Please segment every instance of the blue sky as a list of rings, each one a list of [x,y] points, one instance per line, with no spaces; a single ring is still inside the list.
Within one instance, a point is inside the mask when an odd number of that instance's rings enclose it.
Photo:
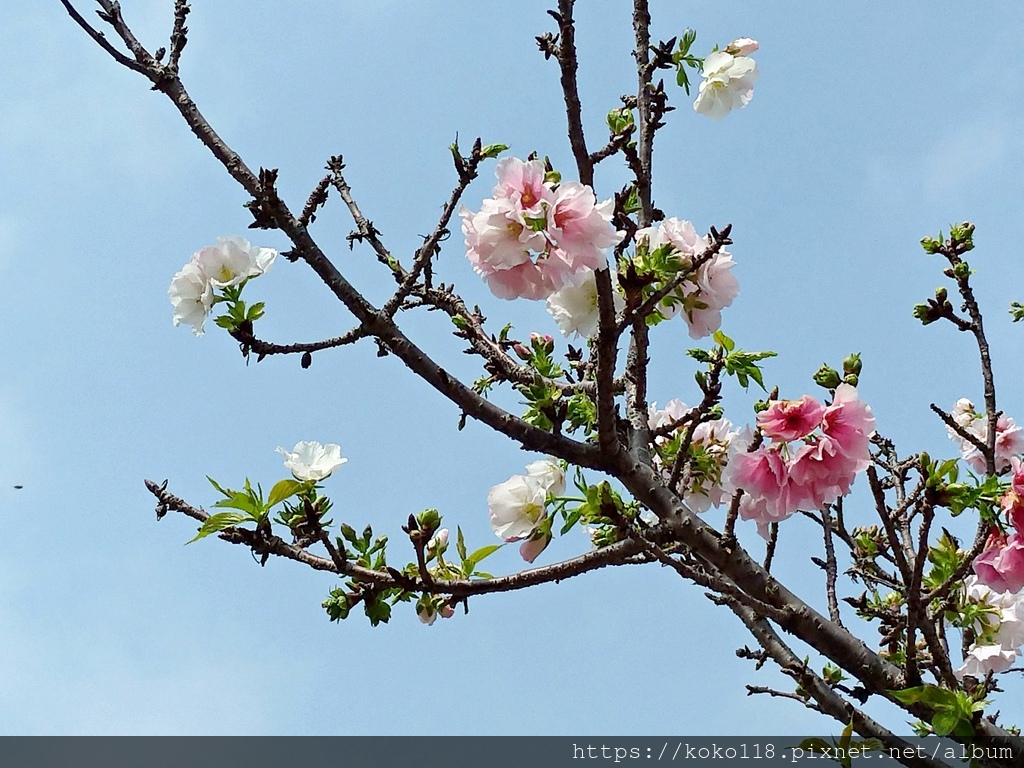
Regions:
[[[662,568],[608,569],[566,583],[471,602],[471,614],[423,628],[409,609],[375,630],[358,618],[333,626],[319,607],[333,581],[284,561],[259,568],[245,551],[212,539],[186,547],[194,526],[172,515],[157,525],[143,479],[169,479],[172,491],[200,505],[215,501],[206,479],[271,483],[286,474],[274,449],[306,439],[340,443],[350,462],[326,484],[340,518],[393,536],[408,513],[435,506],[477,546],[492,542],[485,493],[533,459],[476,424],[458,433],[456,410],[370,344],[316,356],[309,371],[290,358],[245,365],[231,339],[213,327],[202,340],[172,325],[166,285],[192,252],[222,235],[247,234],[246,196],[196,141],[170,105],[138,76],[119,68],[76,28],[55,0],[7,9],[0,37],[0,312],[5,363],[0,378],[0,731],[11,734],[561,734],[768,733],[836,730],[795,704],[745,696],[744,684],[790,685],[735,658],[733,649],[750,642],[734,618]],[[656,149],[655,194],[659,207],[704,229],[732,222],[741,297],[726,313],[724,329],[747,349],[776,349],[765,375],[791,397],[814,390],[809,377],[820,364],[860,350],[866,363],[860,393],[903,451],[954,452],[927,406],[981,395],[976,356],[950,327],[920,327],[909,311],[941,282],[938,265],[920,252],[918,239],[965,218],[977,223],[976,286],[989,318],[1002,409],[1024,419],[1022,331],[1008,322],[1008,302],[1024,299],[1017,227],[1024,211],[1024,72],[1017,53],[1024,11],[1012,2],[986,3],[984,14],[957,3],[831,4],[654,2],[655,38],[696,27],[698,54],[743,35],[758,38],[761,76],[749,107],[715,124],[694,113],[682,92]],[[433,224],[455,179],[446,147],[456,137],[506,143],[518,157],[537,149],[571,177],[556,66],[537,52],[533,37],[551,28],[544,2],[525,2],[497,10],[471,2],[304,2],[295,7],[226,0],[195,4],[181,75],[216,130],[253,166],[279,167],[281,194],[299,208],[332,154],[344,154],[354,194],[395,252],[408,254]],[[604,138],[603,114],[635,86],[627,3],[580,3],[578,40],[587,135],[594,146]],[[351,324],[309,269],[282,262],[246,291],[269,304],[259,333],[280,342],[339,334]],[[495,301],[465,262],[457,235],[446,244],[438,272],[499,325],[512,320],[519,332],[557,330],[541,305]],[[697,400],[682,324],[666,323],[655,332],[652,400]],[[389,285],[366,249],[346,250],[347,213],[334,197],[314,229],[341,269],[375,301]],[[820,575],[805,559],[818,541],[811,527],[794,518],[779,546],[779,572],[820,605]],[[452,370],[474,379],[479,372],[437,317],[409,316],[410,333]],[[171,22],[171,0],[122,0],[123,13],[151,49],[164,44]],[[626,173],[612,163],[597,174],[600,199],[622,186]],[[581,534],[553,544],[543,561],[586,551]],[[998,706],[1011,721],[1024,700],[1009,680]],[[734,421],[746,420],[752,393],[728,392]],[[510,572],[521,564],[512,548],[493,557],[493,571]],[[489,170],[466,195],[471,208],[490,192]],[[257,232],[258,244],[284,248],[280,233]],[[755,553],[761,549],[751,526],[741,531]],[[860,486],[852,501],[871,522]]]

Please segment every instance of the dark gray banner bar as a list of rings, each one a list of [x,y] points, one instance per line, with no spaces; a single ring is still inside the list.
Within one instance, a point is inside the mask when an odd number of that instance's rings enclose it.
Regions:
[[[849,756],[853,767],[899,766],[887,750],[865,750],[852,744],[846,755],[831,737],[820,738],[817,754],[805,745],[803,737],[576,737],[300,737],[0,737],[0,767],[5,768],[276,768],[532,768],[653,768],[657,764],[759,768],[842,765],[842,757]],[[904,757],[926,758],[955,768],[967,764],[972,757],[1000,760],[1007,756],[981,754],[981,750],[934,739],[907,737]]]

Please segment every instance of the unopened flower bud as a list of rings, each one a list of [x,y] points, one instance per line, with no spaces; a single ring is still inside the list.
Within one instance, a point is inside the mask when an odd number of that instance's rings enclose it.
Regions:
[[[443,553],[447,548],[449,536],[449,531],[446,527],[436,533],[428,542],[426,550],[428,555],[437,555]]]
[[[813,376],[814,382],[820,386],[829,389],[835,389],[841,382],[841,378],[838,372],[824,363]]]
[[[441,617],[445,619],[450,618],[454,615],[455,611],[454,607],[448,604],[446,604],[440,609],[439,613]]]
[[[730,43],[724,50],[728,53],[734,56],[747,56],[760,48],[757,41],[750,38],[739,38]]]
[[[543,335],[531,332],[530,337],[531,344],[535,350],[549,354],[553,352],[554,348],[554,340],[552,336],[548,335]]]
[[[520,553],[524,560],[529,563],[533,563],[537,556],[546,549],[551,540],[551,536],[542,534],[539,538],[533,538],[523,541],[520,546]]]
[[[862,370],[862,362],[859,353],[852,353],[843,360],[843,372],[848,375],[851,374],[859,376]]]
[[[859,377],[855,374],[848,374],[843,378],[843,382],[851,386],[856,387],[859,382]]]
[[[524,361],[529,361],[531,358],[531,350],[521,343],[515,343],[512,348],[517,357]]]

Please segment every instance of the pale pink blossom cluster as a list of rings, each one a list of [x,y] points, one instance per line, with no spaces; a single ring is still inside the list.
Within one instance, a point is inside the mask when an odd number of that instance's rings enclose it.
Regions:
[[[730,459],[739,447],[746,444],[739,431],[726,419],[722,418],[700,423],[693,432],[688,453],[696,459],[691,462],[691,468],[680,477],[682,498],[694,513],[706,512],[712,506],[720,506],[729,499],[732,489],[723,484],[723,473]],[[664,409],[658,409],[654,403],[649,407],[649,424],[652,431],[674,424],[687,415],[690,409],[681,400],[673,399],[666,403]],[[670,435],[655,437],[655,443],[660,446],[664,445],[685,432],[689,425],[684,423],[676,427]],[[664,465],[660,456],[656,454],[653,462],[666,479],[670,479],[672,467]]]
[[[982,605],[988,609],[976,623],[973,628],[977,640],[965,656],[963,665],[954,672],[959,680],[968,675],[982,680],[989,672],[1001,672],[1009,669],[1017,657],[1024,642],[1024,595],[1010,591],[1003,591],[984,583],[981,578],[971,576],[964,581],[964,596],[967,601]]]
[[[496,165],[497,183],[492,192],[493,196],[483,201],[480,211],[474,213],[463,207],[460,211],[468,258],[477,273],[482,276],[493,293],[500,298],[546,299],[554,292],[571,284],[579,273],[596,270],[606,265],[605,249],[619,242],[623,235],[611,224],[614,205],[612,198],[598,204],[592,187],[576,182],[555,183],[547,179],[544,163],[538,160],[527,161],[506,157]]]
[[[1016,456],[1010,460],[1013,473],[1010,487],[1001,498],[1001,507],[1012,530],[1009,534],[994,527],[986,543],[986,549],[973,561],[973,569],[979,581],[996,591],[1003,592],[1018,592],[1024,589],[1024,463]]]
[[[542,524],[546,518],[546,507],[548,496],[560,496],[565,490],[565,476],[562,464],[549,457],[532,463],[526,467],[526,475],[515,475],[508,480],[491,488],[487,498],[492,529],[497,536],[507,542],[521,541],[520,554],[528,562],[532,562],[546,547],[551,539],[550,530]]]
[[[232,236],[224,238],[219,238],[216,245],[205,247],[196,252],[188,263],[173,278],[168,292],[173,308],[173,323],[175,327],[183,323],[191,326],[195,335],[202,336],[206,319],[215,302],[215,290],[239,285],[251,278],[264,274],[270,269],[278,253],[272,249],[252,246],[242,237]]]
[[[744,491],[740,507],[741,518],[755,520],[762,536],[767,536],[768,524],[786,519],[798,510],[815,510],[849,493],[855,475],[869,466],[869,440],[874,431],[875,421],[869,406],[860,400],[856,388],[843,382],[836,389],[832,404],[825,406],[807,394],[793,401],[774,401],[757,418],[762,434],[772,441],[751,452],[736,452],[729,464],[729,484]]]
[[[759,75],[756,62],[748,56],[759,48],[757,41],[749,38],[741,38],[732,42],[723,50],[713,52],[705,58],[702,68],[702,80],[694,105],[694,110],[714,120],[720,119],[734,109],[742,108],[752,99],[753,87]]]
[[[996,437],[995,446],[996,472],[1001,473],[1007,471],[1010,467],[1011,458],[1024,452],[1024,430],[1010,418],[1001,414],[996,421]],[[955,422],[966,432],[983,444],[987,442],[988,424],[986,416],[975,411],[974,404],[966,398],[961,398],[956,403],[951,414]],[[984,456],[974,443],[962,437],[951,427],[947,427],[948,435],[958,446],[962,456],[975,471],[982,475],[986,470]]]
[[[661,314],[667,319],[681,312],[688,325],[690,338],[697,339],[710,335],[721,327],[722,317],[721,310],[730,305],[739,293],[739,283],[731,271],[734,264],[731,254],[721,249],[682,283],[679,288],[664,299],[659,307]],[[667,245],[671,247],[675,256],[681,260],[683,271],[688,270],[709,247],[708,237],[698,236],[692,222],[671,217],[654,226],[637,230],[635,237],[638,244],[644,243],[648,253]]]

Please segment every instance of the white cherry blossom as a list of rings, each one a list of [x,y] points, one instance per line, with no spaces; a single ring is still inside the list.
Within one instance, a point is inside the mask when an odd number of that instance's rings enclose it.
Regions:
[[[541,480],[536,477],[517,475],[504,482],[491,488],[487,497],[492,529],[498,537],[508,541],[514,541],[529,537],[544,516],[547,490]]]
[[[168,293],[173,309],[173,325],[176,327],[183,323],[191,326],[194,334],[198,336],[204,335],[204,324],[213,303],[213,287],[197,264],[190,262],[172,278]]]
[[[279,446],[276,451],[285,456],[285,467],[290,470],[295,478],[301,481],[311,481],[318,482],[330,476],[334,470],[348,461],[341,456],[341,449],[339,445],[333,444],[322,445],[317,442],[299,441],[291,452]]]
[[[549,296],[547,300],[547,309],[554,319],[563,335],[568,337],[572,334],[582,338],[592,337],[597,333],[600,319],[595,271],[588,270],[575,275],[569,284]],[[613,289],[613,303],[616,313],[621,312],[625,304],[624,299],[618,291]]]
[[[727,51],[715,51],[705,58],[702,70],[703,79],[699,87],[699,92],[694,104],[694,110],[714,120],[721,119],[732,110],[744,107],[752,99],[753,87],[759,75],[756,64],[753,59],[742,55],[735,56]]]

